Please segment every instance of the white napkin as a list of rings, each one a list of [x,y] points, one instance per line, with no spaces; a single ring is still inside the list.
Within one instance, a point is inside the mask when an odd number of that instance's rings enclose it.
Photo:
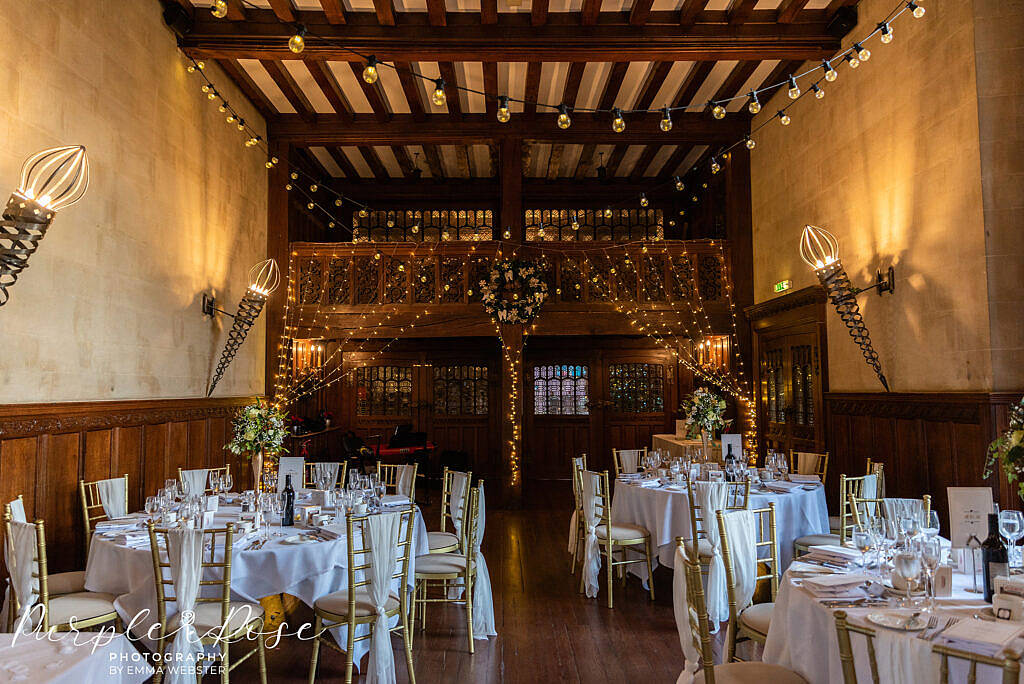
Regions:
[[[203,530],[184,528],[176,528],[168,533],[168,557],[171,567],[171,578],[173,582],[176,607],[181,615],[193,612],[200,585],[203,542]],[[199,664],[198,655],[204,651],[192,622],[183,618],[170,648],[176,662],[184,666],[169,669],[167,683],[172,684],[192,684],[196,676],[189,672],[188,664]]]
[[[720,538],[716,518],[716,511],[725,510],[728,487],[725,482],[704,482],[700,481],[695,483],[695,500],[700,509],[702,517],[703,535],[709,542],[712,552],[706,596],[711,632],[716,633],[719,628],[719,624],[729,619],[727,585],[723,558],[720,549]]]
[[[764,486],[768,489],[780,493],[787,493],[801,486],[799,482],[793,482],[775,480],[764,483]]]
[[[182,482],[185,494],[188,496],[197,495],[201,495],[205,492],[208,479],[208,469],[182,470]]]
[[[674,557],[673,594],[673,604],[675,620],[684,657],[684,667],[675,684],[690,684],[694,679],[695,674],[700,665],[700,655],[695,643],[695,637],[692,633],[689,616],[687,593],[684,549],[677,546]]]
[[[376,613],[376,619],[372,631],[367,679],[367,684],[394,684],[396,678],[394,659],[385,608],[391,589],[391,581],[396,569],[402,514],[395,512],[371,516],[367,519],[366,526],[369,550],[369,568],[366,572],[370,582],[368,586],[369,596]]]
[[[114,519],[123,517],[127,515],[126,486],[126,477],[120,477],[99,481],[97,484],[100,500],[108,519]]]
[[[659,479],[650,479],[648,480],[643,480],[639,482],[639,486],[643,488],[656,488],[661,486],[661,483]]]
[[[394,494],[392,495],[386,495],[381,498],[381,502],[384,506],[407,505],[411,503],[409,497],[403,494]]]
[[[800,484],[815,483],[820,483],[821,481],[820,476],[816,474],[807,474],[791,473],[789,476],[791,482]]]

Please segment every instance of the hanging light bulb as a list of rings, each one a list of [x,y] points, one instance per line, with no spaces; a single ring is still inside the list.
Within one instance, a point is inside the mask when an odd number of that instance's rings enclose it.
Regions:
[[[925,9],[914,2],[911,1],[907,3],[907,8],[912,11],[912,15],[916,18],[922,18],[925,13]]]
[[[440,107],[446,105],[445,81],[441,78],[435,79],[435,89],[432,94],[431,98],[434,105]]]
[[[203,84],[201,87],[201,92],[206,93],[210,92],[211,88],[212,87],[208,84]]]
[[[306,27],[298,23],[295,28],[296,33],[289,38],[288,45],[291,52],[298,54],[304,51],[305,45],[304,35],[306,34]]]
[[[756,143],[752,138],[748,137],[747,137],[745,141],[745,146],[748,150],[752,150],[756,148]]]
[[[367,60],[367,62],[362,73],[362,77],[365,82],[372,85],[373,83],[377,82],[379,76],[377,68],[378,61],[375,56],[371,55]]]
[[[215,0],[211,8],[211,12],[213,16],[219,19],[226,18],[228,11],[226,0]]]
[[[508,228],[503,233],[503,238],[507,240],[511,238],[511,232]]]
[[[724,118],[726,114],[726,110],[722,105],[716,104],[712,109],[712,114],[714,118],[720,120]]]
[[[675,176],[674,179],[675,187],[676,191],[683,191],[685,188],[685,184],[679,176]]]
[[[716,157],[712,157],[711,162],[710,168],[713,175],[718,173],[721,169],[720,165]]]
[[[235,123],[236,119],[234,115],[233,114],[229,114],[226,118],[226,122],[230,124]]]
[[[878,25],[879,30],[881,31],[880,42],[884,44],[890,44],[893,39],[893,34],[891,29],[888,23],[883,22]]]
[[[298,173],[294,171],[293,170],[290,174],[290,178],[293,180],[297,180],[298,178]]]
[[[853,47],[856,51],[857,55],[861,62],[865,62],[869,60],[871,56],[871,52],[860,43],[855,43]]]
[[[274,164],[269,160],[265,163],[266,168],[268,169],[273,168]]]
[[[791,119],[788,114],[785,113],[785,111],[780,110],[777,114],[780,121],[781,125],[787,126],[791,123]]]
[[[511,117],[508,105],[509,100],[508,96],[499,96],[498,101],[497,120],[501,123],[508,123]]]
[[[568,129],[571,125],[571,119],[569,115],[567,106],[563,104],[560,104],[558,109],[559,113],[557,120],[557,124],[560,129]]]
[[[860,65],[860,60],[852,53],[848,53],[844,58],[848,63],[851,69],[857,69]]]
[[[612,130],[616,133],[621,133],[625,130],[626,126],[621,110],[618,107],[612,110],[613,115]]]
[[[314,209],[314,205],[315,206],[313,202],[309,202],[308,204],[307,202],[307,209],[311,210]]]
[[[364,218],[368,217],[368,211],[366,207],[363,207],[359,209],[358,213],[359,217]]]
[[[341,207],[343,203],[343,199],[339,197],[334,200],[334,205],[338,207]]]
[[[825,80],[829,82],[834,82],[838,76],[838,72],[833,68],[828,60],[823,60],[822,65],[823,71],[824,69]]]
[[[420,229],[419,224],[414,224],[411,229],[412,234],[416,234],[418,233]]]
[[[750,100],[748,104],[748,111],[752,114],[758,114],[761,110],[761,105],[758,99],[756,91],[751,91],[749,95],[750,96]]]
[[[604,211],[604,215],[607,219],[612,217],[612,209],[608,206]]]
[[[310,185],[310,192],[317,192],[318,188],[318,185],[314,183]]]
[[[659,124],[660,130],[664,132],[669,132],[672,128],[672,122],[669,108],[665,107],[662,111],[663,116]]]
[[[790,99],[798,99],[801,93],[801,91],[798,85],[794,76],[790,75],[788,79],[789,83],[788,95]]]
[[[239,118],[237,121],[237,127],[239,131],[245,131],[246,124],[244,119]]]
[[[825,91],[816,84],[811,85],[811,91],[813,92],[816,99],[822,99],[825,95]]]
[[[227,112],[227,107],[226,102],[221,101],[223,102],[219,105],[218,110],[221,114]]]
[[[649,206],[649,201],[645,194],[643,192],[640,197],[640,206],[645,208]]]

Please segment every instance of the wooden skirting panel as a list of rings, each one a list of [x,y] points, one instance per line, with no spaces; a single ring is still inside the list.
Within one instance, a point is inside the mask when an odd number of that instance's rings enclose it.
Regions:
[[[223,448],[230,438],[230,420],[237,407],[252,401],[251,397],[219,399],[197,399],[0,405],[0,502],[5,503],[22,494],[28,520],[43,519],[46,524],[48,557],[51,573],[85,568],[85,543],[78,489],[79,479],[95,480],[129,474],[129,511],[141,510],[146,495],[154,495],[166,478],[177,477],[177,468],[215,467],[231,462],[237,490],[251,485],[251,471],[244,457],[237,457]]]
[[[885,463],[887,496],[910,497],[931,493],[945,525],[947,510],[946,488],[953,486],[992,486],[998,488],[998,499],[1003,506],[1020,507],[1021,501],[1001,477],[982,478],[987,445],[1007,424],[1009,408],[1021,394],[1001,393],[825,393],[826,443],[831,454],[829,468],[829,509],[835,514],[839,474],[862,475],[868,457]]]

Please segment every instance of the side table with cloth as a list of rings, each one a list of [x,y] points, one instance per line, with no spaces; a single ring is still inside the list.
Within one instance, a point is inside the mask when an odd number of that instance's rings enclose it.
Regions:
[[[689,540],[692,536],[688,496],[685,485],[651,486],[651,483],[618,481],[616,485],[613,503],[613,521],[641,525],[650,531],[659,563],[666,567],[673,567],[674,541],[677,536]],[[785,569],[792,560],[793,539],[810,534],[824,534],[828,532],[828,516],[823,485],[818,485],[811,488],[798,487],[786,494],[751,489],[749,509],[767,508],[769,502],[775,504],[780,571]]]
[[[281,529],[272,524],[271,531],[273,538],[261,548],[249,549],[252,538],[237,537],[233,552],[231,587],[233,600],[258,603],[261,598],[283,593],[297,597],[311,607],[316,598],[345,588],[347,581],[347,552],[345,538],[339,538],[303,544],[284,543],[285,537],[303,532],[301,527],[293,527],[281,534]],[[134,633],[141,636],[156,619],[156,598],[152,558],[148,544],[128,546],[117,540],[96,534],[90,549],[86,572],[86,588],[92,591],[102,591],[116,595],[115,607],[126,624],[140,611],[149,609],[148,619],[136,620]],[[421,513],[417,507],[414,525],[413,556],[429,548],[426,529]],[[214,527],[220,527],[237,519],[239,507],[222,504],[215,516]],[[357,664],[369,646],[366,640],[357,642],[354,659]],[[344,643],[342,628],[334,631],[340,643]],[[144,521],[146,516],[138,516],[139,521]]]
[[[0,682],[21,681],[31,684],[77,684],[95,682],[104,682],[114,684],[140,684],[154,675],[154,670],[124,634],[76,632],[57,634],[0,634]]]
[[[785,666],[799,673],[810,682],[824,684],[843,681],[833,609],[820,602],[806,589],[794,584],[793,571],[802,568],[810,570],[814,567],[798,561],[784,577],[777,598],[763,657],[764,661]],[[918,632],[906,632],[887,629],[868,622],[865,618],[868,613],[892,610],[885,607],[844,607],[849,622],[872,628],[877,633],[874,642],[881,680],[889,684],[913,684],[939,681],[939,656],[931,653],[933,642],[917,638]],[[936,599],[937,612],[941,619],[946,616],[969,618],[986,606],[979,594],[967,592],[971,582],[968,575],[954,571],[952,597]],[[865,638],[854,634],[851,638],[858,681],[872,682]],[[1001,669],[981,665],[978,670],[978,684],[998,684],[1001,680]],[[950,659],[950,682],[966,681],[967,662]],[[1024,644],[1024,639],[1014,644],[1019,650]]]

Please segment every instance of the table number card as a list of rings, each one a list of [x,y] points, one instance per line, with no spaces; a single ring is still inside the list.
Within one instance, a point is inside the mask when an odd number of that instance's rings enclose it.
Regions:
[[[685,420],[675,420],[675,436],[679,436],[681,437],[686,436],[687,432],[687,425]]]
[[[292,486],[296,491],[303,487],[304,457],[280,457],[278,467],[278,474],[277,489],[278,493],[282,492],[285,485],[286,475],[291,475]]]
[[[979,541],[988,537],[988,515],[994,512],[992,489],[988,487],[948,487],[947,490],[952,548],[967,548],[970,537],[975,536]]]

